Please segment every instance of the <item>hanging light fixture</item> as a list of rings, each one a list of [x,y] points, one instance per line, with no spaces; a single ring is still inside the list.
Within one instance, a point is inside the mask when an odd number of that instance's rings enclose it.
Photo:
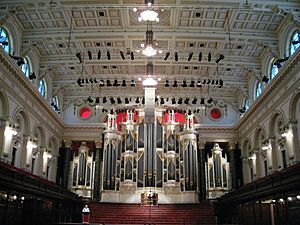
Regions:
[[[146,70],[147,78],[142,82],[143,86],[155,86],[157,85],[157,81],[153,79],[153,64],[150,62],[148,62],[146,68]]]
[[[141,47],[145,47],[146,48],[142,50],[142,54],[148,57],[151,57],[157,54],[157,49],[156,51],[153,47],[153,32],[150,28],[149,30],[147,25],[146,38],[146,44],[141,44]]]
[[[138,19],[141,23],[142,21],[149,22],[155,22],[153,21],[159,22],[159,20],[158,13],[152,9],[152,5],[154,4],[154,0],[145,0],[145,4],[149,7],[147,9],[142,11],[139,16]],[[136,8],[134,8],[133,11],[136,12],[139,10]]]

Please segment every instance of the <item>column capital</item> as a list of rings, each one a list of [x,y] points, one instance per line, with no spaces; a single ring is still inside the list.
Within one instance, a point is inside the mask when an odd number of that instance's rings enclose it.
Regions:
[[[102,145],[102,140],[96,140],[95,143],[96,149],[100,149]]]
[[[200,150],[204,150],[205,148],[205,146],[206,142],[201,140],[199,140],[198,143],[198,149]]]
[[[229,149],[231,150],[235,150],[236,148],[237,142],[233,141],[230,141],[229,144]]]
[[[65,146],[67,148],[71,148],[72,141],[70,140],[64,140]]]

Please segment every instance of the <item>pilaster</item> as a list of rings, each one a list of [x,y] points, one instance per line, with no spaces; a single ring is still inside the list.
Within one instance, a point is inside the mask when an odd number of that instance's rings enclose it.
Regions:
[[[198,177],[199,187],[199,201],[205,201],[206,199],[206,187],[205,170],[205,142],[203,141],[198,141],[198,171],[199,179]]]

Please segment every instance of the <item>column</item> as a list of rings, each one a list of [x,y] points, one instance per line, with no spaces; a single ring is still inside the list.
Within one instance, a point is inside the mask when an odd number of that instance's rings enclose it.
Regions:
[[[71,151],[71,145],[72,141],[68,140],[66,141],[65,142],[65,146],[63,150],[64,152],[64,166],[63,175],[63,179],[62,183],[63,187],[68,188],[68,183],[70,168]]]
[[[300,161],[300,150],[298,133],[297,128],[297,121],[293,122],[294,121],[290,121],[288,125],[289,126],[289,130],[287,136],[286,135],[288,145],[290,144],[289,149],[290,147],[289,156],[290,163],[293,164]]]
[[[242,163],[243,177],[243,184],[245,185],[246,183],[250,183],[251,181],[250,177],[249,176],[249,158],[246,156],[242,156],[241,159],[242,159]]]
[[[199,189],[200,193],[199,196],[199,201],[205,201],[206,199],[206,187],[205,170],[205,142],[203,141],[198,141],[198,171],[199,179],[198,177],[199,185]]]
[[[45,160],[44,156],[44,152],[45,152],[48,150],[44,147],[40,147],[38,156],[37,157],[37,165],[38,163],[36,174],[37,175],[45,177],[44,168]]]
[[[253,168],[254,178],[254,180],[256,180],[260,178],[261,176],[261,155],[259,153],[259,149],[254,149],[253,151],[255,155],[252,160],[253,160],[253,166],[256,168]]]
[[[20,149],[21,151],[21,157],[20,168],[27,170],[29,170],[30,164],[27,163],[27,144],[29,140],[30,142],[30,136],[24,135],[23,138],[22,144]]]
[[[54,154],[53,153],[51,160],[51,164],[49,173],[49,177],[48,179],[53,182],[56,182],[57,170],[58,170],[57,166],[58,162],[58,156],[60,155]]]
[[[95,167],[94,180],[94,184],[93,199],[96,201],[100,201],[101,197],[101,195],[100,191],[101,191],[100,187],[101,183],[100,182],[102,170],[101,169],[101,163],[102,159],[101,155],[102,147],[102,135],[101,135],[99,140],[95,142],[96,146],[95,157]]]
[[[278,171],[279,168],[278,167],[277,151],[277,147],[275,142],[275,138],[274,137],[270,137],[269,140],[270,145],[270,149],[267,151],[270,151],[271,156],[270,157],[271,162],[269,168],[271,171],[272,172]],[[269,157],[268,158],[269,160]]]
[[[237,172],[236,157],[235,149],[236,151],[236,142],[230,142],[229,145],[230,161],[230,171],[231,177],[232,189],[236,189],[238,185],[237,182]]]

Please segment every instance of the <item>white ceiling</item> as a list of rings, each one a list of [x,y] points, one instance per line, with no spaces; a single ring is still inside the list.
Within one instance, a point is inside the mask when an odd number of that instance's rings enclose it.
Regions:
[[[152,28],[157,49],[163,51],[150,60],[154,65],[154,76],[161,78],[157,91],[160,96],[197,97],[210,94],[215,98],[237,106],[237,95],[240,89],[247,94],[247,76],[254,71],[260,73],[261,67],[261,57],[267,51],[278,52],[278,34],[288,19],[286,12],[299,14],[300,0],[281,0],[249,1],[230,0],[218,1],[206,0],[161,0],[155,2],[155,8],[160,14],[160,22],[152,24]],[[64,94],[65,104],[78,98],[86,98],[90,95],[95,97],[112,96],[143,96],[143,89],[138,78],[145,76],[145,69],[148,59],[136,50],[141,49],[140,44],[144,42],[147,25],[138,21],[138,15],[132,9],[136,7],[141,10],[145,6],[143,0],[54,0],[55,6],[50,5],[51,1],[25,0],[0,0],[0,12],[2,16],[11,17],[19,26],[23,32],[22,39],[22,52],[34,51],[40,58],[39,67],[39,76],[52,76],[56,93],[59,89]],[[120,84],[124,78],[127,82],[127,87],[99,87],[99,84],[90,84],[79,87],[76,82],[79,77],[96,78],[97,81],[110,79],[112,84],[116,78]],[[215,85],[210,85],[208,94],[207,84],[201,87],[173,88],[173,82],[177,79],[179,86],[186,79],[188,86],[191,80],[196,81],[205,79],[216,80],[222,79],[224,83],[222,89]],[[85,57],[84,63],[80,63],[75,54],[80,51]],[[226,58],[220,62],[217,69],[216,60],[222,53]],[[134,88],[128,85],[133,78],[138,86]],[[164,87],[165,80],[169,80],[171,88]],[[87,51],[92,51],[93,60],[88,58]],[[101,60],[96,59],[99,49],[101,53]],[[106,51],[111,53],[111,60],[107,59]],[[121,58],[120,51],[125,53],[125,61]],[[212,54],[212,61],[208,62],[208,53]],[[134,52],[134,61],[130,57],[130,51]],[[167,52],[171,52],[168,59],[164,60]],[[178,52],[178,61],[175,61],[175,52]],[[189,53],[193,53],[192,59],[188,61]],[[201,51],[202,61],[197,60]]]

